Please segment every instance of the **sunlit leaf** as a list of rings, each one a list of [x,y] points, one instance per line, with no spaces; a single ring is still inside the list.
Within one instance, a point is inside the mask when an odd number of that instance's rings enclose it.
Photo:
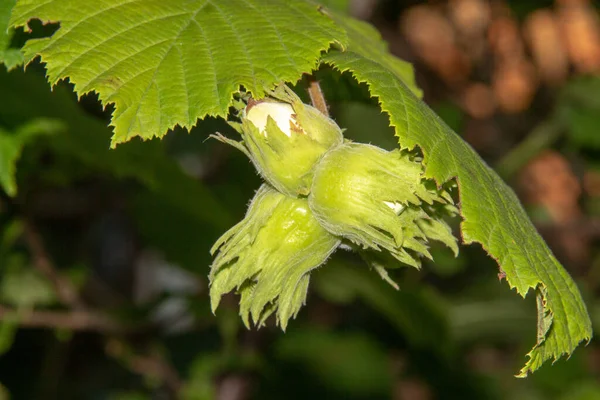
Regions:
[[[343,46],[346,41],[346,33],[321,12],[316,4],[299,0],[282,1],[270,0],[205,0],[199,1],[165,0],[52,0],[41,3],[37,0],[19,0],[13,10],[11,26],[24,26],[32,19],[61,22],[61,28],[50,38],[30,40],[23,49],[27,62],[39,55],[46,64],[50,83],[69,78],[79,96],[95,90],[104,104],[115,103],[112,123],[114,127],[113,146],[137,136],[145,138],[160,137],[177,125],[187,128],[194,126],[198,118],[209,116],[226,116],[233,99],[232,95],[242,86],[256,97],[261,97],[279,81],[295,81],[316,67],[320,53],[335,43]]]

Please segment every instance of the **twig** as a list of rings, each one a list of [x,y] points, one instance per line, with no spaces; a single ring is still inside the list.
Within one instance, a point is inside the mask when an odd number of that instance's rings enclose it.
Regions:
[[[159,354],[155,353],[150,355],[144,355],[134,354],[132,350],[123,341],[116,339],[110,339],[106,345],[106,353],[125,364],[127,368],[136,373],[151,379],[156,379],[163,383],[175,396],[179,393],[182,387],[182,382],[177,372],[172,365]]]
[[[114,320],[99,313],[84,311],[60,311],[32,310],[24,311],[14,309],[0,305],[0,320],[14,320],[19,326],[29,328],[51,328],[68,329],[76,331],[93,331],[102,333],[121,334],[137,331],[140,327],[126,325]]]
[[[27,221],[24,234],[33,257],[35,267],[51,281],[55,288],[60,300],[66,305],[71,307],[75,310],[64,312],[35,310],[25,311],[19,311],[0,306],[0,320],[11,319],[17,322],[21,327],[58,328],[70,329],[77,331],[94,331],[109,335],[119,335],[138,332],[149,327],[145,326],[127,325],[96,312],[88,309],[79,296],[78,292],[71,282],[60,275],[49,258],[40,236],[31,222]],[[145,376],[158,378],[177,396],[183,385],[175,369],[165,360],[158,355],[146,356],[141,356],[126,352],[126,344],[121,339],[109,338],[106,352],[110,355],[124,361],[124,365],[132,371]]]
[[[40,236],[30,221],[25,222],[24,235],[30,250],[32,254],[34,266],[48,279],[52,282],[59,298],[64,304],[76,309],[82,309],[84,306],[77,292],[69,280],[60,275],[50,260]]]
[[[308,79],[308,86],[307,90],[309,94],[311,101],[312,105],[316,108],[322,113],[329,118],[329,112],[327,104],[320,86],[319,82],[312,76]]]

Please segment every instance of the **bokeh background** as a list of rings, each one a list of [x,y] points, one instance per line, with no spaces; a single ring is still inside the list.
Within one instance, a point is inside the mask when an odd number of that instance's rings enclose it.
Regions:
[[[442,247],[432,249],[436,263],[425,263],[422,272],[403,267],[392,272],[401,289],[395,291],[352,254],[340,252],[313,275],[308,303],[284,333],[272,324],[260,330],[245,330],[237,314],[236,296],[226,297],[215,317],[210,311],[206,276],[211,260],[208,249],[218,236],[243,216],[248,201],[261,183],[252,166],[240,152],[206,137],[216,131],[235,136],[222,120],[203,120],[191,132],[173,131],[161,141],[133,141],[109,151],[111,106],[104,110],[93,94],[77,99],[67,82],[49,90],[42,65],[34,63],[25,72],[20,68],[9,73],[0,65],[0,130],[7,133],[26,128],[36,133],[25,147],[17,169],[18,194],[14,199],[0,192],[0,399],[313,399],[548,399],[575,400],[600,399],[600,347],[597,339],[578,349],[569,359],[547,365],[527,379],[514,379],[536,339],[536,311],[533,297],[523,300],[500,279],[497,266],[478,246],[462,247],[458,259]],[[413,63],[426,102],[488,162],[518,193],[534,223],[581,288],[596,330],[600,323],[600,20],[599,5],[589,0],[449,0],[445,1],[329,0],[324,3],[376,25],[394,54]],[[380,113],[376,100],[350,77],[322,68],[317,73],[334,118],[350,138],[392,149],[398,145],[385,115]],[[11,46],[19,47],[28,36],[47,35],[57,26],[37,26],[30,35],[18,31]],[[305,97],[305,79],[296,86]]]

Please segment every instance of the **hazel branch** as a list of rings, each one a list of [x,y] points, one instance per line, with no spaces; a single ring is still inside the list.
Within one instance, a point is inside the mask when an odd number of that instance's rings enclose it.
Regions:
[[[81,309],[85,308],[83,303],[79,297],[78,293],[69,280],[64,277],[57,271],[50,258],[46,250],[41,237],[32,223],[27,220],[24,230],[24,237],[32,254],[33,264],[53,285],[56,291],[58,297],[64,304],[76,309]]]
[[[39,310],[19,310],[0,305],[0,321],[6,321],[11,320],[16,322],[19,326],[27,328],[63,329],[67,329],[75,331],[90,331],[102,333],[121,334],[137,331],[137,327],[123,324],[97,312],[85,311],[61,311]]]

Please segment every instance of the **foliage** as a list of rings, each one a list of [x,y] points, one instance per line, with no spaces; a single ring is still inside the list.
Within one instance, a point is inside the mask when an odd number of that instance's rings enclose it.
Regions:
[[[17,191],[15,180],[16,168],[16,164],[23,148],[27,143],[33,140],[37,135],[50,134],[61,128],[60,125],[50,120],[35,120],[25,125],[19,127],[13,132],[7,132],[0,129],[0,185],[8,195],[15,196]]]
[[[600,79],[597,77],[585,77],[573,81],[563,89],[559,108],[558,112],[560,117],[569,128],[569,132],[573,143],[578,146],[596,149],[600,148],[600,136],[596,133],[595,118],[600,107],[600,98],[596,95],[600,89]]]
[[[23,54],[21,53],[20,49],[11,47],[11,40],[13,36],[13,29],[9,27],[9,18],[11,14],[11,11],[17,0],[5,0],[0,6],[0,60],[6,67],[9,70],[13,69],[24,62]]]
[[[38,18],[44,21],[66,21],[58,32],[50,38],[29,41],[23,50],[26,62],[39,55],[47,63],[49,81],[53,84],[68,77],[80,95],[93,91],[97,92],[102,102],[116,104],[112,122],[115,132],[112,141],[113,146],[137,136],[145,138],[160,137],[177,125],[187,128],[194,126],[198,118],[209,116],[227,116],[235,92],[242,86],[257,97],[263,97],[266,89],[281,81],[290,81],[315,67],[320,53],[334,43],[344,46],[345,34],[313,6],[306,2],[208,1],[193,2],[185,1],[107,1],[92,3],[87,2],[53,1],[40,5],[38,1],[19,1],[12,13],[11,25],[26,25],[29,19]],[[138,12],[141,5],[148,11],[142,15]],[[264,54],[273,54],[274,58],[265,58]],[[137,69],[140,65],[145,65],[143,72]],[[71,48],[65,53],[62,48]],[[162,28],[156,31],[156,24]]]

